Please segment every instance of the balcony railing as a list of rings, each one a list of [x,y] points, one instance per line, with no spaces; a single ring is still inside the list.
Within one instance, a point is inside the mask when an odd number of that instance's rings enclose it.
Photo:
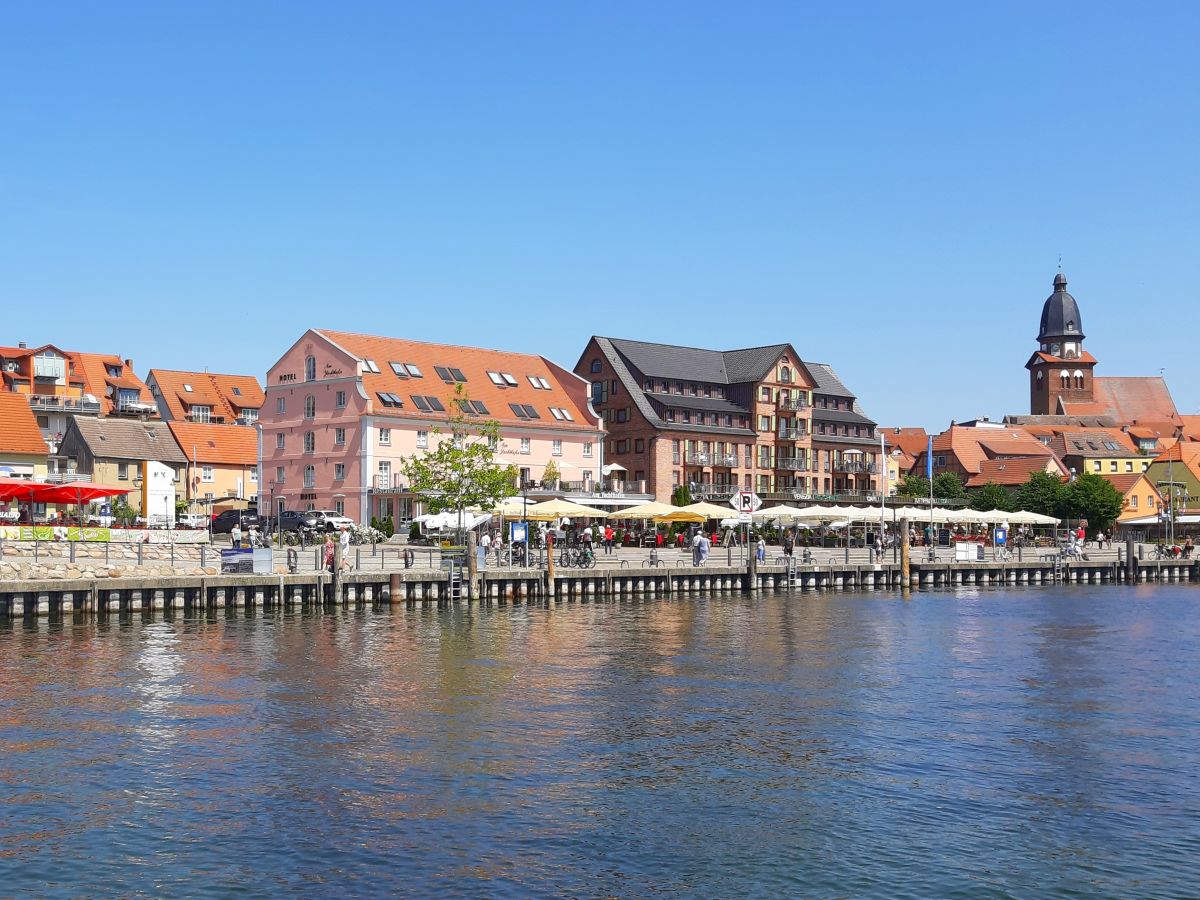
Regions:
[[[373,489],[377,492],[403,491],[407,489],[404,480],[404,476],[398,473],[392,473],[391,475],[381,474],[377,474],[374,478]]]
[[[808,435],[807,429],[790,426],[779,426],[777,433],[779,438],[783,440],[789,440],[793,441],[806,439]]]
[[[45,476],[46,483],[62,484],[80,482],[87,483],[92,481],[92,476],[88,474],[72,472],[64,473],[50,473]]]
[[[711,464],[712,456],[707,452],[689,451],[685,453],[685,461],[687,465],[691,465],[706,466]]]
[[[860,460],[853,460],[848,459],[834,462],[833,471],[846,474],[876,474],[876,464],[873,462],[867,462]]]
[[[792,471],[807,471],[808,467],[808,460],[803,458],[794,458],[782,457],[777,459],[776,464],[777,469]]]
[[[778,408],[782,410],[803,410],[809,408],[809,403],[806,397],[795,397],[787,398],[780,396],[778,403]]]
[[[33,393],[28,395],[31,408],[38,411],[54,412],[58,411],[76,413],[98,415],[102,409],[99,401],[88,401],[80,398],[64,397],[59,396]]]

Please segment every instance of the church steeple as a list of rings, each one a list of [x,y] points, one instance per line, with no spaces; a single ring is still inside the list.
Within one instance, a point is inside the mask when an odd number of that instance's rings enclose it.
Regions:
[[[1067,279],[1060,270],[1053,279],[1053,291],[1043,304],[1038,335],[1039,348],[1025,365],[1030,373],[1031,413],[1037,415],[1070,415],[1070,404],[1089,403],[1094,399],[1093,377],[1092,370],[1096,362],[1083,348],[1084,335],[1078,303],[1067,290]]]

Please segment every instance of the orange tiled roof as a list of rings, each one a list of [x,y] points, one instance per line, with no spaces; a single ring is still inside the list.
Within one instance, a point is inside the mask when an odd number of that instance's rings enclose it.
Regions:
[[[934,451],[953,454],[968,473],[979,473],[985,460],[1001,457],[1034,457],[1044,459],[1054,457],[1053,451],[1025,431],[1014,427],[992,428],[981,428],[965,426],[953,426],[933,438]]]
[[[1096,473],[1115,486],[1123,495],[1127,495],[1137,483],[1145,477],[1144,473],[1128,473],[1110,474]]]
[[[585,386],[568,370],[562,370],[536,355],[324,330],[315,331],[352,355],[374,361],[380,373],[363,372],[362,381],[372,404],[372,415],[413,417],[444,421],[446,412],[421,412],[410,399],[413,394],[435,396],[450,410],[449,400],[454,394],[454,385],[446,383],[435,373],[435,366],[459,368],[467,379],[464,388],[470,400],[485,403],[487,416],[503,424],[537,428],[597,430],[596,420],[588,413]],[[392,369],[390,362],[414,364],[422,372],[423,378],[399,378]],[[389,408],[380,402],[377,395],[379,391],[395,393],[405,401],[402,409]],[[488,376],[488,371],[511,374],[518,384],[499,388]],[[509,408],[512,403],[533,406],[539,417],[531,420],[519,417]],[[569,410],[571,421],[559,421],[550,411],[551,407]],[[551,389],[534,389],[528,376],[545,379]],[[564,386],[567,379],[576,382],[570,391]]]
[[[213,415],[225,418],[228,423],[237,420],[242,409],[260,409],[264,402],[264,391],[254,376],[153,369],[148,374],[148,381],[153,380],[157,384],[159,392],[173,419],[187,419],[188,411],[185,405],[208,405],[213,407]],[[185,389],[185,384],[193,388],[190,392]]]
[[[1139,423],[1143,424],[1156,423],[1178,426],[1182,423],[1164,379],[1158,376],[1144,377],[1098,377],[1094,379],[1093,401],[1080,403],[1060,402],[1067,415],[1106,415],[1123,424]]]
[[[76,352],[67,352],[68,357],[75,362],[75,375],[67,380],[74,382],[82,380],[84,392],[95,396],[102,404],[104,413],[108,414],[114,411],[116,404],[114,396],[110,396],[107,389],[110,382],[119,381],[119,386],[139,390],[139,402],[153,407],[153,401],[145,385],[119,356]],[[120,367],[120,376],[108,376],[107,366]]]
[[[916,427],[886,428],[879,426],[877,432],[884,434],[888,445],[898,447],[907,454],[914,456],[927,450],[928,440],[928,433],[924,428]]]
[[[182,421],[168,421],[168,426],[184,454],[193,463],[252,467],[257,465],[257,431],[254,427],[222,424],[205,424]]]
[[[1031,473],[1051,469],[1063,475],[1062,466],[1053,455],[989,459],[981,462],[979,471],[967,479],[966,486],[975,487],[990,483],[1008,486],[1014,486],[1026,483]]]
[[[1192,441],[1200,441],[1200,415],[1181,415],[1180,418],[1182,422],[1183,428],[1184,439]]]
[[[49,449],[38,428],[36,420],[25,395],[5,392],[0,392],[0,452],[42,455],[48,455]]]

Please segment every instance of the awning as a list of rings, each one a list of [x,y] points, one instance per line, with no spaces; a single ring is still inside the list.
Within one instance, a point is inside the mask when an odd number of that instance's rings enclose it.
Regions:
[[[628,470],[623,466],[618,463],[610,463],[602,466],[602,474],[609,475],[615,472],[627,472]]]

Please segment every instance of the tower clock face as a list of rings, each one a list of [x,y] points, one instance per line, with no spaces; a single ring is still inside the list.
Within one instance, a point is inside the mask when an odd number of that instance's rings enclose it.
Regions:
[[[1056,356],[1060,355],[1061,346],[1057,343],[1053,343],[1051,346],[1051,355]]]

